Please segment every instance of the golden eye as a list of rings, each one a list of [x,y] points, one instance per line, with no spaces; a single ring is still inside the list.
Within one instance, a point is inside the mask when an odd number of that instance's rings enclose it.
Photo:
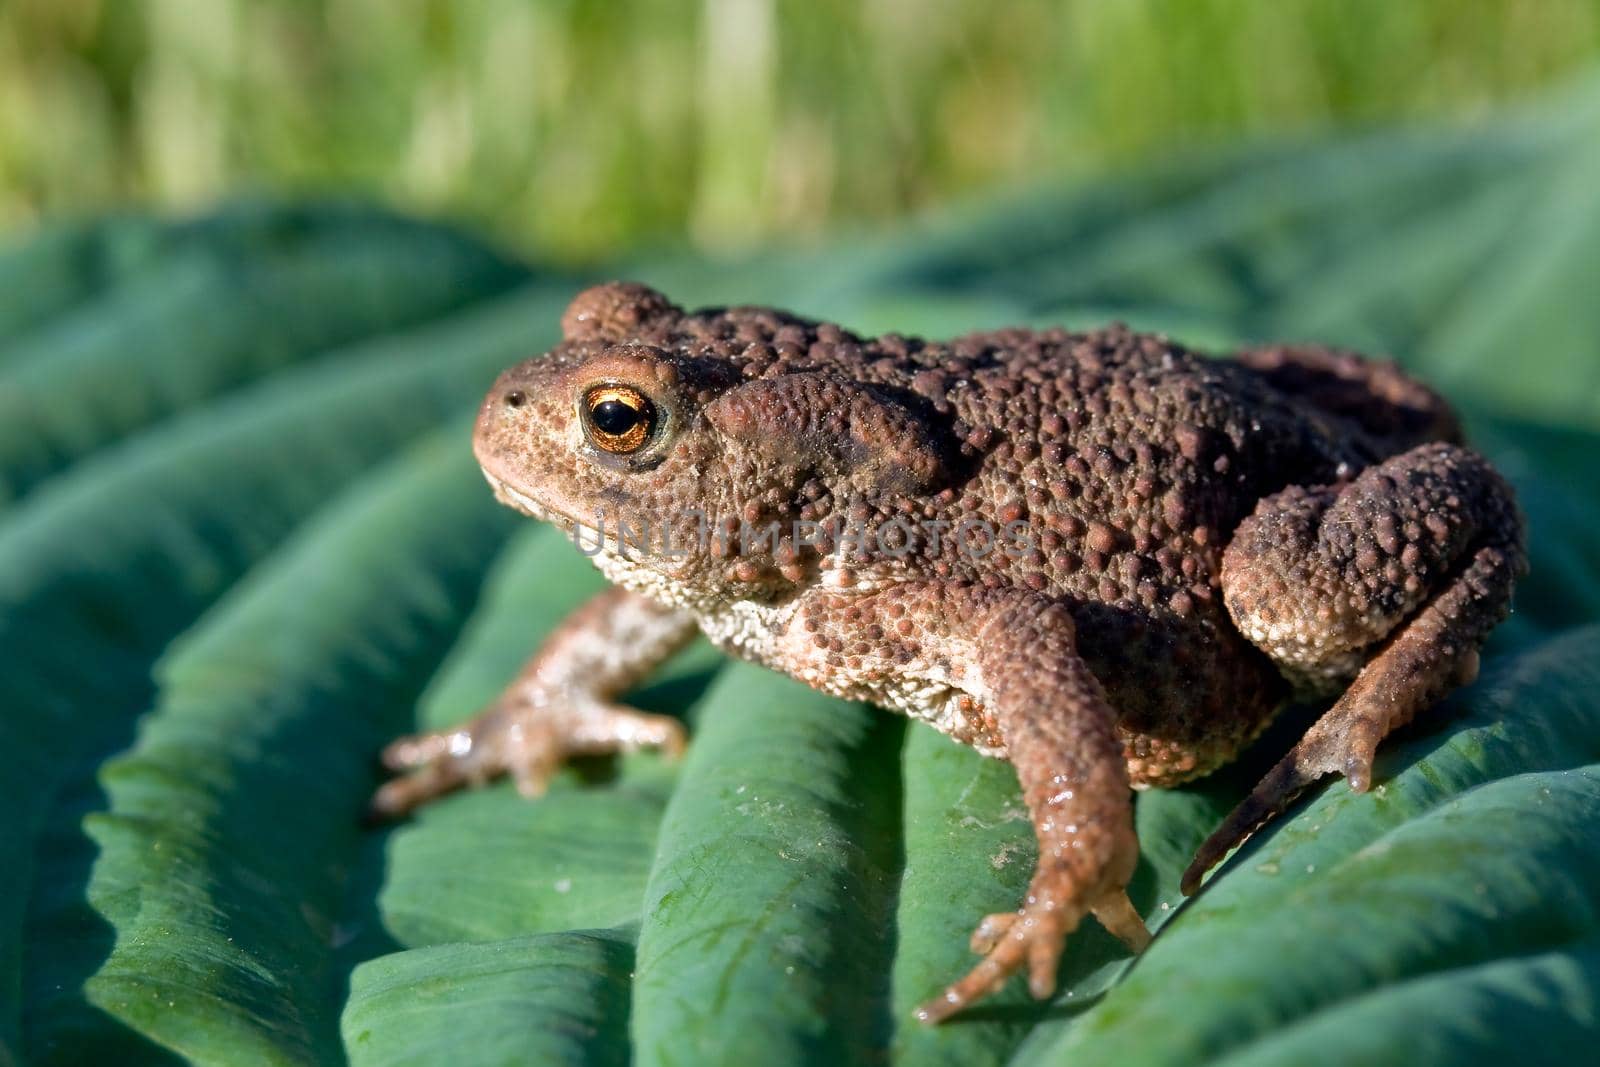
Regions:
[[[583,399],[582,408],[591,441],[604,451],[615,454],[628,454],[638,451],[648,439],[656,424],[656,412],[649,399],[637,390],[625,385],[604,385],[589,391]]]

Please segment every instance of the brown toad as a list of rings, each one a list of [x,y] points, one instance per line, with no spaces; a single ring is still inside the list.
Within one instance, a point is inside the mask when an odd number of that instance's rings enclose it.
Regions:
[[[380,790],[374,809],[395,815],[461,784],[508,773],[531,795],[567,756],[644,745],[680,748],[680,724],[613,703],[700,628],[718,645],[834,694],[894,707],[1015,766],[1038,839],[1039,863],[1020,909],[983,918],[971,940],[984,959],[918,1013],[935,1021],[962,1009],[1026,967],[1034,996],[1049,995],[1065,936],[1089,913],[1136,951],[1150,938],[1124,890],[1138,860],[1129,788],[1180,783],[1223,765],[1256,735],[1290,694],[1343,694],[1203,846],[1183,881],[1185,889],[1310,782],[1335,772],[1365,791],[1379,740],[1476,674],[1478,647],[1505,613],[1524,560],[1522,523],[1509,487],[1481,457],[1459,445],[1456,421],[1440,397],[1388,365],[1310,346],[1266,348],[1218,362],[1124,327],[1086,334],[1010,329],[937,344],[892,335],[869,339],[768,308],[684,312],[647,287],[615,283],[581,293],[564,316],[561,345],[504,373],[483,403],[474,439],[478,460],[501,501],[572,531],[619,588],[596,597],[553,634],[495,706],[463,727],[396,741],[384,754],[391,769],[411,771]]]

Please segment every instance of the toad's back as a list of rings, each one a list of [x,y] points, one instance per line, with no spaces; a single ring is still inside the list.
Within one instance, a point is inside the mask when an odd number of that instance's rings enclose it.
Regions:
[[[891,338],[886,353],[869,341],[852,374],[917,393],[947,420],[968,462],[940,514],[953,528],[969,518],[997,525],[1022,521],[1036,550],[1012,560],[996,555],[979,564],[955,551],[940,561],[945,574],[978,583],[998,568],[1007,581],[1066,598],[1073,606],[1081,651],[1117,707],[1136,784],[1166,784],[1199,774],[1229,757],[1264,724],[1286,688],[1271,662],[1235,630],[1219,595],[1223,553],[1230,535],[1260,500],[1291,484],[1325,484],[1348,479],[1368,465],[1426,439],[1454,434],[1442,401],[1391,367],[1324,350],[1294,349],[1293,374],[1285,374],[1282,348],[1247,352],[1237,361],[1208,359],[1161,338],[1117,327],[1089,333],[1007,330],[930,346]],[[1340,407],[1351,391],[1359,389],[1363,404]]]
[[[947,381],[945,392],[958,433],[982,455],[962,493],[973,507],[1023,513],[1054,532],[1090,573],[1117,584],[1085,588],[1081,568],[1050,568],[1050,584],[1071,593],[1150,603],[1156,592],[1171,596],[1212,575],[1204,563],[1258,500],[1292,482],[1329,482],[1381,455],[1381,446],[1294,396],[1286,395],[1245,365],[1205,358],[1157,337],[1113,329],[1086,334],[1007,332],[956,343],[957,352],[971,343],[991,342],[990,359]]]
[[[1208,359],[1158,336],[1116,327],[1087,333],[1010,329],[933,343],[891,335],[863,340],[831,326],[790,319],[766,309],[736,309],[685,318],[669,344],[714,337],[758,340],[733,357],[748,378],[819,370],[904,391],[926,406],[959,455],[940,509],[951,522],[971,518],[999,526],[1020,519],[1039,531],[1043,558],[1022,562],[1012,576],[1078,597],[1137,601],[1149,606],[1214,579],[1216,551],[1258,500],[1288,485],[1329,483],[1428,437],[1425,433],[1387,434],[1325,403],[1326,381],[1292,381],[1271,372],[1270,350],[1242,354],[1242,361]],[[1392,368],[1332,353],[1319,353],[1328,366],[1327,380],[1355,375],[1363,391],[1375,372]],[[1421,402],[1440,406],[1435,396],[1418,387]]]

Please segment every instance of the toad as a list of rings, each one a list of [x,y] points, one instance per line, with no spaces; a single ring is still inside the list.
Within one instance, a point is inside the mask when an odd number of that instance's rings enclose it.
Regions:
[[[396,776],[373,799],[376,813],[395,816],[452,789],[508,773],[531,796],[568,757],[649,746],[677,753],[685,742],[680,722],[622,706],[617,699],[699,631],[719,646],[829,693],[901,711],[1015,768],[1039,847],[1037,865],[1019,908],[981,918],[971,941],[981,960],[918,1011],[924,1021],[944,1020],[1024,971],[1034,997],[1050,995],[1065,937],[1090,914],[1136,952],[1151,936],[1125,892],[1138,860],[1130,790],[1183,783],[1231,761],[1290,697],[1333,697],[1329,708],[1200,848],[1182,883],[1186,893],[1236,845],[1324,775],[1366,791],[1380,740],[1474,677],[1485,636],[1504,616],[1525,562],[1523,524],[1508,483],[1468,447],[1446,402],[1392,365],[1317,346],[1270,346],[1218,360],[1119,326],[1089,333],[1011,328],[935,343],[892,334],[873,338],[764,307],[686,311],[640,284],[605,284],[580,293],[565,313],[558,346],[503,373],[481,405],[473,443],[492,491],[510,507],[568,530],[615,585],[570,616],[494,704],[466,725],[394,741],[383,757]]]

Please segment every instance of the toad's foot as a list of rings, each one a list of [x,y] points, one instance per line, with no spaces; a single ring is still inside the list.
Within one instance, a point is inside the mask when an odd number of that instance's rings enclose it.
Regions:
[[[938,997],[917,1008],[916,1017],[924,1023],[938,1023],[999,989],[1011,975],[1027,968],[1029,991],[1035,999],[1046,999],[1054,992],[1058,967],[1067,936],[1075,929],[1085,913],[1090,913],[1134,952],[1141,952],[1152,938],[1122,886],[1107,887],[1097,893],[1080,891],[1069,873],[1060,868],[1037,872],[1023,906],[1016,911],[987,915],[971,935],[971,949],[985,958]],[[1128,847],[1136,854],[1137,844],[1129,840]]]
[[[515,681],[489,709],[462,726],[401,738],[385,748],[381,760],[390,771],[407,772],[383,785],[373,797],[369,813],[378,820],[401,816],[436,797],[509,774],[525,797],[541,795],[553,774],[571,757],[654,747],[674,756],[684,750],[683,726],[673,718],[648,714],[611,702],[687,641],[694,629],[690,618],[623,589],[611,589],[588,602],[551,635]]]
[[[970,944],[985,957],[971,971],[919,1008],[916,1016],[925,1023],[938,1023],[998,989],[1010,975],[1026,969],[1031,995],[1042,1000],[1052,994],[1065,939],[1088,913],[1136,952],[1144,948],[1151,938],[1124,890],[1137,864],[1138,846],[1134,833],[1125,752],[1115,730],[1115,716],[1100,686],[1077,653],[1070,613],[1064,605],[1027,597],[993,607],[979,633],[978,654],[984,701],[998,722],[1008,755],[1017,771],[1039,844],[1040,860],[1023,905],[1016,912],[990,915],[979,924]]]
[[[1204,843],[1181,881],[1184,893],[1195,892],[1205,872],[1319,778],[1342,773],[1356,793],[1368,790],[1379,741],[1478,673],[1478,648],[1508,609],[1513,583],[1526,568],[1520,522],[1508,487],[1478,455],[1453,445],[1431,443],[1372,467],[1347,486],[1288,490],[1263,502],[1230,542],[1224,562],[1223,589],[1235,621],[1287,671],[1310,683],[1337,681],[1355,664],[1360,670],[1339,699]]]
[[[553,703],[538,699],[498,704],[460,727],[399,738],[384,749],[381,759],[388,770],[406,773],[382,785],[371,801],[371,812],[375,818],[399,817],[432,799],[467,785],[479,785],[509,773],[520,793],[530,798],[544,794],[550,779],[570,757],[654,748],[676,757],[685,747],[684,729],[677,720],[621,706],[589,701]]]

